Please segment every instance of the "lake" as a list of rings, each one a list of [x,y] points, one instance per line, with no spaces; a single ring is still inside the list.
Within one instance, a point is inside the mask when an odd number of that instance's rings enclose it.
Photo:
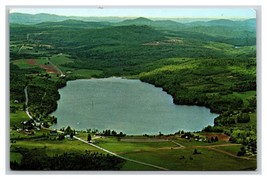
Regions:
[[[212,125],[217,114],[210,113],[209,109],[204,107],[194,106],[177,105],[173,104],[173,98],[165,92],[161,88],[157,88],[150,84],[144,83],[139,80],[132,80],[110,77],[112,78],[95,79],[68,81],[67,86],[59,90],[61,97],[58,103],[58,109],[52,114],[58,118],[58,123],[51,128],[59,129],[62,127],[70,126],[78,130],[95,129],[102,131],[106,129],[116,130],[115,131],[133,135],[140,134],[159,134],[159,132],[165,134],[174,133],[179,130],[192,131],[197,131],[201,130],[208,125]]]

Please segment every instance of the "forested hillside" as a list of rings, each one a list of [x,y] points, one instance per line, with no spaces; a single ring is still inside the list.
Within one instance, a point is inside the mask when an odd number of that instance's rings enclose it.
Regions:
[[[214,126],[209,126],[203,129],[204,132],[220,132],[229,135],[231,142],[244,144],[250,152],[256,154],[257,150],[257,128],[256,117],[257,111],[256,90],[257,86],[256,75],[256,19],[240,20],[241,21],[223,20],[201,21],[186,23],[181,23],[171,20],[151,20],[143,17],[118,22],[96,21],[82,21],[82,19],[67,19],[63,17],[51,16],[47,19],[37,20],[24,15],[17,14],[11,16],[10,23],[10,95],[11,101],[17,100],[21,102],[25,101],[24,88],[28,86],[32,101],[29,105],[31,111],[45,118],[58,107],[56,101],[60,98],[57,89],[65,85],[67,80],[78,78],[103,77],[118,76],[129,78],[136,78],[159,87],[172,95],[174,104],[206,106],[212,111],[220,115],[214,120]],[[49,74],[48,68],[52,61],[64,72],[63,78],[57,70],[55,74]]]

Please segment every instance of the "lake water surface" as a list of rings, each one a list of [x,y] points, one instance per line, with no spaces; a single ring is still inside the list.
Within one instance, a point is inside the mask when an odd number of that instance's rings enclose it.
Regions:
[[[218,115],[210,113],[209,109],[204,107],[175,105],[171,96],[164,92],[161,88],[157,88],[152,85],[136,80],[130,80],[118,78],[105,78],[103,79],[94,79],[69,81],[66,87],[59,90],[61,97],[58,103],[58,109],[53,113],[58,119],[58,123],[52,127],[59,129],[59,128],[69,126],[79,130],[85,130],[89,128],[93,129],[94,128],[101,131],[107,129],[114,130],[128,134],[157,134],[161,132],[165,134],[178,132],[178,130],[197,131],[208,125],[213,125],[214,119]]]

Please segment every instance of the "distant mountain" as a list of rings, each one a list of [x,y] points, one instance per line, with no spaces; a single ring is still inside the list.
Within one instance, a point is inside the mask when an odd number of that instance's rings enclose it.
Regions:
[[[68,17],[55,15],[49,14],[43,14],[45,13],[33,15],[29,14],[17,13],[11,13],[9,17],[9,21],[10,23],[19,24],[35,24],[49,21],[54,22],[63,21],[68,19]]]
[[[142,25],[149,26],[162,29],[175,29],[180,28],[183,24],[170,20],[153,20],[146,18],[142,17],[138,17],[140,18],[126,20],[121,22],[119,22],[115,25],[121,26],[138,25]]]
[[[67,20],[66,20],[58,22],[45,22],[37,24],[35,24],[39,27],[50,27],[48,28],[55,27],[60,27],[77,28],[100,28],[107,27],[112,25],[112,23],[106,22],[91,22],[76,20],[69,19]]]
[[[241,30],[255,31],[256,29],[256,19],[252,19],[235,21],[226,19],[220,19],[216,20],[213,20],[205,22],[199,21],[195,22],[187,23],[188,26],[211,26],[224,27],[239,28],[236,30]]]
[[[9,16],[9,22],[13,24],[26,24],[30,25],[33,24],[37,24],[45,22],[58,22],[68,20],[75,20],[86,21],[105,22],[120,22],[127,19],[126,17],[88,17],[70,16],[62,16],[50,14],[40,13],[42,14],[38,14],[32,15],[34,14],[15,13],[11,13]]]
[[[128,19],[118,23],[118,25],[127,25],[125,26],[132,25],[148,25],[148,26],[152,25],[154,21],[151,20],[143,17],[138,17],[140,18],[132,19]]]

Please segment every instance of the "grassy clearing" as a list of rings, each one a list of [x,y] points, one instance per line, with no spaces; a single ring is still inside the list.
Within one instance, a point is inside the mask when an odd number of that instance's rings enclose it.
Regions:
[[[20,68],[24,69],[31,68],[35,67],[35,66],[28,63],[26,59],[21,59],[13,61],[14,64],[19,66]]]
[[[133,171],[143,171],[141,170],[146,171],[154,171],[158,170],[158,169],[148,166],[132,162],[128,161],[126,161],[121,169],[123,171],[130,171],[128,170]]]
[[[249,101],[248,100],[256,96],[256,91],[246,91],[248,92],[244,92],[236,93],[238,92],[233,92],[233,95],[242,99],[244,103],[245,106],[248,106],[249,105]]]
[[[10,127],[13,127],[14,125],[19,126],[21,123],[21,121],[25,121],[29,120],[29,118],[25,112],[23,111],[16,111],[16,113],[10,113]]]
[[[43,58],[28,60],[30,59],[20,59],[13,61],[14,64],[19,66],[20,68],[24,69],[38,67],[40,65],[44,65],[48,63],[47,59],[44,56]],[[30,62],[30,61],[34,62],[32,65]]]
[[[64,72],[68,71],[69,70],[74,70],[71,68],[65,67],[64,64],[71,63],[75,61],[71,59],[70,60],[69,55],[65,54],[58,54],[53,56],[50,59],[51,62],[57,66]]]
[[[131,152],[144,151],[154,151],[160,149],[169,149],[178,147],[179,146],[169,141],[163,142],[122,142],[115,138],[106,138],[102,139],[99,139],[97,145],[116,153],[123,154]]]
[[[187,147],[188,146],[209,146],[213,145],[228,144],[223,141],[213,142],[212,143],[204,142],[197,141],[193,139],[186,139],[182,138],[178,138],[173,141],[176,142],[182,145]]]
[[[80,69],[76,69],[72,71],[71,76],[78,78],[86,78],[84,79],[91,78],[93,76],[97,76],[102,74],[102,71],[98,70],[81,69]]]
[[[239,149],[243,146],[241,145],[236,145],[234,146],[220,146],[216,147],[216,149],[220,149],[230,153],[234,155],[237,155],[237,152],[241,150]]]
[[[97,145],[128,158],[159,166],[164,167],[171,170],[182,170],[189,171],[195,170],[197,171],[202,170],[206,170],[210,171],[215,170],[251,170],[256,168],[256,161],[250,160],[245,160],[233,157],[223,153],[212,150],[206,147],[209,146],[224,144],[229,144],[222,141],[214,143],[210,143],[200,142],[193,140],[189,140],[181,138],[174,139],[174,141],[186,147],[183,148],[176,148],[180,147],[170,141],[164,142],[121,142],[118,138],[112,137],[107,137],[103,138],[97,138]],[[141,165],[134,163],[130,162],[126,162],[121,170],[157,170],[150,167]],[[223,147],[219,146],[215,148],[224,150],[234,155],[240,150],[241,144],[236,146],[225,146]],[[85,132],[79,135],[81,137],[86,138]],[[201,154],[194,154],[195,148]]]
[[[129,154],[124,154],[129,158],[136,159],[144,162],[148,162],[155,165],[161,166],[167,168],[171,170],[183,170],[188,171],[188,170],[192,171],[197,170],[195,171],[204,170],[208,171],[217,170],[228,170],[232,171],[235,170],[256,169],[256,161],[250,161],[236,158],[220,153],[211,150],[205,149],[201,149],[197,150],[202,153],[200,154],[193,155],[194,149],[173,149],[171,150],[164,150],[154,151],[153,153],[149,152],[137,152]]]
[[[58,54],[53,56],[52,56],[50,60],[52,62],[56,65],[60,65],[59,66],[64,64],[73,62],[73,60],[69,58],[69,55],[65,54]]]
[[[41,139],[37,140],[39,139],[34,140],[28,139],[30,140],[17,141],[17,142],[12,144],[11,147],[11,151],[12,153],[12,149],[16,147],[20,147],[30,149],[39,148],[43,148],[45,149],[47,154],[52,156],[55,155],[59,154],[75,152],[78,153],[83,153],[87,150],[88,151],[95,152],[99,152],[101,151],[89,145],[84,143],[77,140],[70,140],[66,139],[61,141],[57,140]],[[105,154],[102,150],[101,153],[103,153]]]
[[[18,164],[19,163],[21,162],[22,156],[20,153],[15,152],[11,152],[10,155],[10,162],[13,162],[11,161],[15,162],[15,160]]]

